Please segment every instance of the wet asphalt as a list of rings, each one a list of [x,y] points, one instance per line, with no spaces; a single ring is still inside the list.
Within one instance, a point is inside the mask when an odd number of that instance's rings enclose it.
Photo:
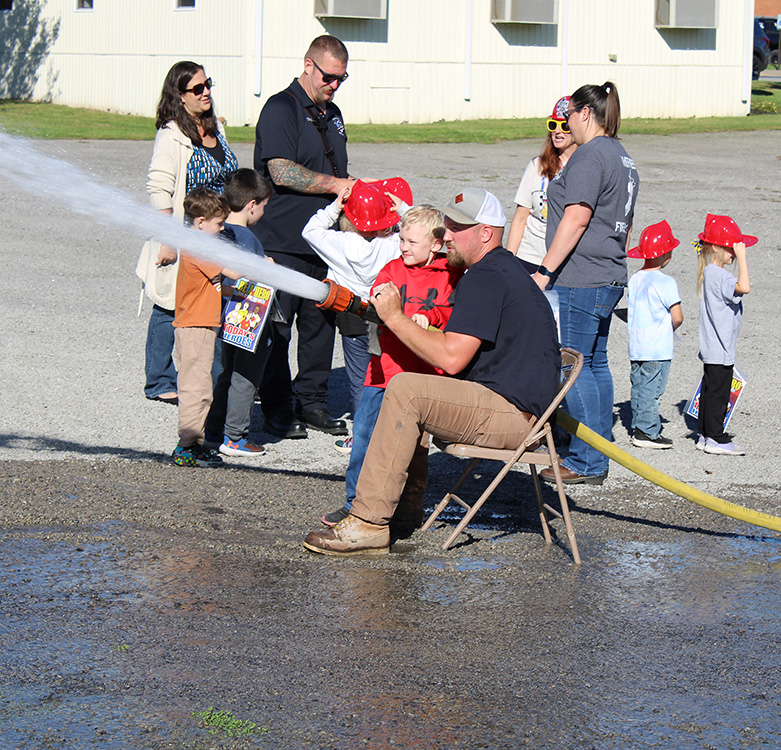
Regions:
[[[460,514],[452,510],[428,532],[397,540],[387,558],[334,560],[305,553],[300,541],[321,515],[342,503],[345,458],[332,450],[333,437],[313,432],[306,441],[276,441],[255,421],[253,435],[269,445],[261,459],[233,459],[217,470],[177,469],[167,459],[176,439],[175,409],[143,399],[143,345],[148,308],[136,319],[138,286],[132,272],[141,242],[2,185],[4,231],[0,352],[0,746],[11,748],[530,748],[719,750],[781,747],[779,676],[781,648],[781,535],[706,510],[613,466],[605,486],[573,488],[569,494],[583,565],[575,566],[561,525],[551,547],[544,546],[528,474],[514,471],[450,551],[440,549]],[[636,227],[666,218],[683,244],[668,271],[678,279],[686,317],[662,408],[673,451],[651,452],[630,448],[627,429],[628,370],[625,327],[614,321],[610,347],[616,388],[615,443],[672,476],[745,507],[781,516],[777,429],[778,391],[774,383],[778,281],[779,133],[625,138],[642,176]],[[706,211],[732,214],[744,231],[761,237],[749,261],[752,277],[737,363],[750,382],[731,427],[750,453],[744,458],[705,456],[694,450],[683,408],[698,379],[695,275],[688,243],[700,231]],[[459,185],[480,184],[497,193],[510,213],[517,181],[538,143],[518,142],[489,146],[352,146],[352,172],[375,178],[400,174],[410,181],[417,200],[443,204]],[[141,199],[151,143],[41,143],[41,150],[77,163]],[[212,707],[258,726],[240,738],[210,732],[194,714]],[[458,472],[459,461],[433,451],[427,505],[430,509]],[[346,381],[337,351],[331,399],[334,414],[348,411]],[[487,467],[470,480],[465,494],[476,493],[489,475]],[[239,146],[240,163],[251,164],[251,146]]]

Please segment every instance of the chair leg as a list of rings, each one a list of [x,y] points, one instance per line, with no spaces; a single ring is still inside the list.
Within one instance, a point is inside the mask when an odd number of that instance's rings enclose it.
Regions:
[[[468,524],[476,513],[507,474],[514,463],[513,461],[507,461],[497,475],[480,497],[471,507],[450,536],[442,546],[443,549],[447,550],[461,532]],[[466,507],[470,507],[465,504],[461,503]]]
[[[574,561],[576,565],[581,565],[581,560],[579,553],[573,525],[571,519],[566,496],[561,478],[560,469],[558,457],[552,457],[552,469],[554,474],[564,521]]]
[[[542,497],[541,484],[534,464],[529,464],[530,472],[532,478],[540,519],[546,546],[552,545],[552,539],[547,514],[542,501]]]
[[[476,458],[471,460],[468,466],[457,481],[446,494],[426,521],[420,531],[425,531],[429,529],[440,514],[454,498],[462,507],[468,510],[471,508],[459,498],[455,494],[460,488],[466,479],[480,461]]]

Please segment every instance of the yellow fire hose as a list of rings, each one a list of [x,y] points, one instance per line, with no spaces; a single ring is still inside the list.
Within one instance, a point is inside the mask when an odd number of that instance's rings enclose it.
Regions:
[[[557,423],[575,436],[610,458],[641,477],[683,498],[721,514],[758,526],[781,532],[781,518],[772,515],[742,507],[696,489],[656,469],[634,457],[617,447],[572,417],[561,408],[557,413]]]

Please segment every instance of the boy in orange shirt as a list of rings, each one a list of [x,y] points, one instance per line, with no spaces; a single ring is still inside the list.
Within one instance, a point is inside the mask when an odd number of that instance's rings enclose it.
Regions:
[[[213,383],[211,374],[217,333],[221,320],[222,304],[221,267],[193,257],[183,251],[181,257],[177,279],[175,317],[173,323],[175,330],[175,359],[178,370],[178,425],[179,441],[172,454],[174,464],[181,466],[213,467],[223,463],[218,451],[204,448],[204,424],[212,401]],[[186,219],[195,229],[216,236],[220,233],[231,210],[225,198],[205,188],[195,188],[184,199],[184,211]]]

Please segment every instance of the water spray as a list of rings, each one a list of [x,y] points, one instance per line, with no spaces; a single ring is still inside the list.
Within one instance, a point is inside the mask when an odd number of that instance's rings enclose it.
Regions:
[[[188,253],[232,271],[244,277],[313,301],[323,309],[349,312],[376,322],[378,318],[369,303],[330,281],[325,283],[278,264],[274,264],[223,239],[206,234],[184,225],[170,215],[138,202],[127,192],[100,182],[70,163],[41,154],[25,139],[10,136],[0,131],[0,157],[4,175],[23,189],[41,199],[62,202],[75,212],[106,225],[120,227],[144,239],[151,237],[171,247],[185,249]]]

